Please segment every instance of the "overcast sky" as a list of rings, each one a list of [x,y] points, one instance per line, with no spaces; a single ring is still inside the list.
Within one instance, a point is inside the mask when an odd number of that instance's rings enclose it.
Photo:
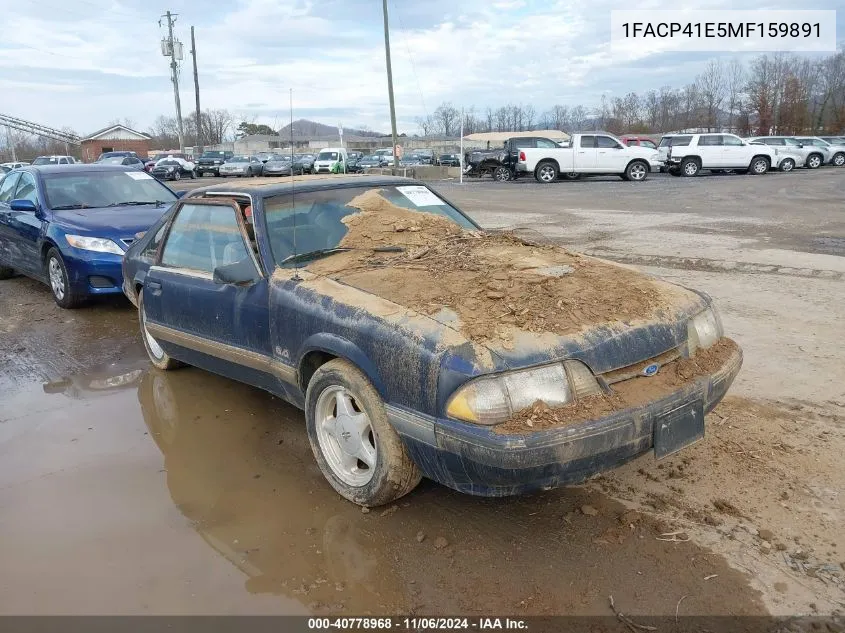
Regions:
[[[240,116],[280,127],[288,120],[288,89],[294,88],[294,117],[390,131],[380,0],[172,0],[5,0],[0,45],[0,112],[55,127],[69,126],[84,136],[113,120],[127,118],[146,131],[157,115],[175,113],[168,63],[159,50],[166,29],[157,22],[167,8],[179,15],[174,32],[190,50],[190,25],[196,28],[202,107],[228,109]],[[396,103],[400,132],[416,132],[415,118],[433,111],[442,101],[479,108],[520,102],[533,104],[539,114],[555,103],[596,106],[603,92],[611,96],[689,82],[715,54],[709,53],[655,53],[614,57],[610,50],[610,9],[629,8],[629,4],[602,0],[390,0],[391,36]],[[181,73],[181,95],[184,113],[195,107],[191,63],[186,58]],[[845,42],[845,5],[842,0],[821,0],[803,8],[840,9],[836,41]],[[746,0],[741,8],[795,9],[795,2]],[[641,0],[640,8],[681,8],[680,2]],[[740,8],[735,1],[711,0],[705,8]]]

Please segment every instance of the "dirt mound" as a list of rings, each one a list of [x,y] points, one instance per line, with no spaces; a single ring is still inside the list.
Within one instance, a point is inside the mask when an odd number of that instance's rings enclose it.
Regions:
[[[479,343],[494,341],[508,348],[516,330],[538,333],[575,334],[590,325],[646,319],[690,299],[687,292],[638,273],[552,246],[532,244],[511,234],[487,234],[464,230],[443,216],[400,208],[382,197],[377,190],[370,190],[348,203],[362,212],[343,218],[349,230],[339,246],[360,249],[315,262],[307,268],[314,273],[323,274],[412,309],[451,322],[469,339]],[[374,252],[370,249],[397,246],[406,249],[398,253]]]
[[[636,377],[611,385],[611,393],[585,397],[561,407],[552,408],[540,401],[518,413],[509,420],[493,429],[498,434],[523,434],[535,431],[566,426],[589,420],[597,419],[623,409],[640,406],[665,396],[703,375],[711,374],[725,364],[738,348],[734,341],[725,338],[709,349],[700,351],[693,358],[677,360],[661,368],[659,373],[651,377]]]

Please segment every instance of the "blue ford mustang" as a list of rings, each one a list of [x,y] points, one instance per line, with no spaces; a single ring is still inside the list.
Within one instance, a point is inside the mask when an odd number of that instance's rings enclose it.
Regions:
[[[297,181],[216,185],[191,192],[129,248],[124,259],[124,293],[138,307],[142,338],[153,365],[165,371],[186,363],[265,389],[304,409],[307,431],[315,459],[328,482],[345,498],[368,507],[387,503],[411,491],[423,475],[468,494],[503,496],[576,482],[653,449],[659,459],[704,437],[704,415],[723,397],[741,366],[741,349],[723,334],[721,322],[708,296],[647,277],[631,270],[550,247],[526,244],[508,236],[484,235],[473,221],[422,183],[391,177],[347,176]]]
[[[122,288],[121,263],[125,249],[167,211],[178,196],[149,175],[127,167],[96,164],[26,167],[8,173],[0,183],[0,279],[8,278],[18,272],[49,284],[56,303],[63,308],[76,308],[92,295],[120,293]]]

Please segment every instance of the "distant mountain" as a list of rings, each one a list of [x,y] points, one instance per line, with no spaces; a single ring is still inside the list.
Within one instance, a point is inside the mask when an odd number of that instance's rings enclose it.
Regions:
[[[285,126],[278,131],[279,136],[285,137],[291,135],[291,125],[293,128],[293,134],[296,136],[328,136],[337,135],[337,126],[328,125],[304,119],[300,119],[295,121],[291,124]],[[383,133],[344,127],[344,135],[369,136],[376,137],[385,136]]]

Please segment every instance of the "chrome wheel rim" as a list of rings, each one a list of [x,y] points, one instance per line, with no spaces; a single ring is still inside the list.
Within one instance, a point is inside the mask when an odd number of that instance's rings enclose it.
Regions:
[[[636,164],[631,167],[630,171],[629,176],[632,180],[638,181],[644,179],[646,175],[646,170],[642,164]]]
[[[64,275],[60,264],[55,257],[51,257],[48,264],[48,270],[50,285],[54,295],[60,301],[64,299],[65,293],[65,286]]]
[[[697,164],[693,163],[687,163],[684,167],[684,173],[691,176],[696,174],[698,170]]]
[[[495,178],[499,181],[509,181],[509,173],[505,169],[501,168],[496,170],[495,174]]]
[[[355,487],[363,487],[372,479],[377,462],[377,447],[375,433],[368,415],[359,404],[354,395],[343,386],[335,385],[325,389],[318,398],[315,409],[316,435],[322,454],[332,471],[343,483]]]
[[[761,160],[757,160],[754,165],[754,169],[758,174],[762,174],[763,173],[767,170],[767,166],[765,161]]]
[[[781,171],[787,172],[791,171],[794,167],[794,163],[792,160],[788,159],[786,160],[785,160],[781,167]]]
[[[809,166],[812,168],[817,168],[820,164],[820,159],[816,156],[814,156],[810,158],[809,162]]]
[[[834,159],[834,165],[838,166],[842,166],[845,162],[845,155],[837,155]]]
[[[162,360],[164,356],[164,351],[158,343],[156,339],[152,336],[148,330],[145,309],[141,309],[141,318],[143,331],[146,342],[151,355],[153,356],[156,361]]]
[[[554,169],[549,166],[544,166],[540,168],[539,173],[540,179],[545,182],[551,182],[554,178]]]

